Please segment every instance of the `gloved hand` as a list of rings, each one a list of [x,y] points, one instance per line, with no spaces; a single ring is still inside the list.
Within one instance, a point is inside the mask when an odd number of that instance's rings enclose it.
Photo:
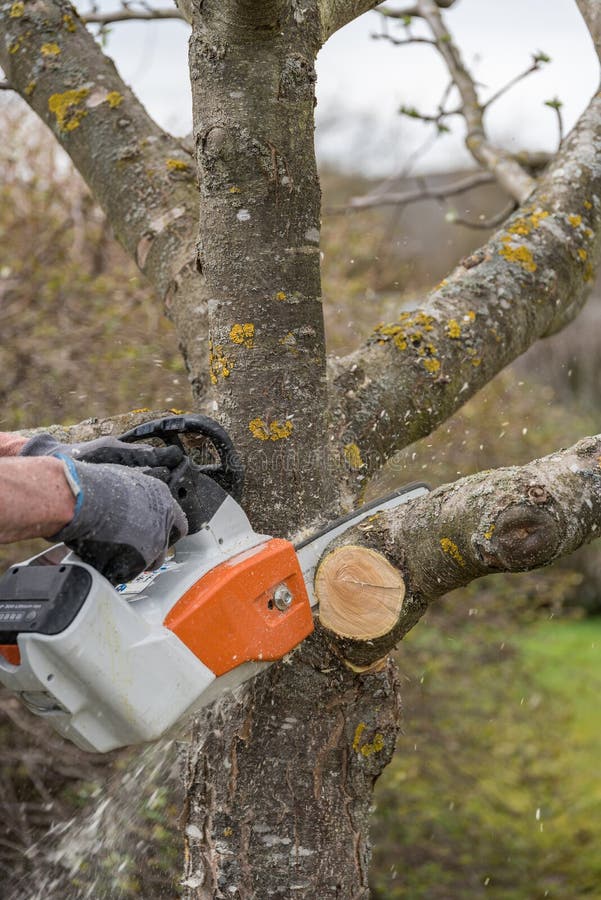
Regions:
[[[66,477],[76,497],[74,518],[51,539],[63,542],[85,562],[93,566],[113,584],[129,581],[146,569],[158,567],[163,561],[169,546],[188,533],[187,519],[162,479],[170,472],[166,468],[143,471],[114,464],[93,464],[76,461],[71,457],[60,453],[55,455],[64,462]]]
[[[175,468],[182,460],[184,455],[181,449],[175,446],[157,447],[142,443],[129,444],[112,437],[101,437],[87,442],[68,444],[58,442],[48,433],[41,433],[29,439],[19,452],[20,456],[36,456],[59,455],[69,456],[74,459],[89,463],[104,463],[151,468],[160,467]]]

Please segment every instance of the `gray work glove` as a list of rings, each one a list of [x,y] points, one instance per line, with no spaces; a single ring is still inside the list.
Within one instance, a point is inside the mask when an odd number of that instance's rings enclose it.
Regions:
[[[93,566],[113,584],[129,581],[144,570],[158,567],[163,561],[169,546],[188,533],[187,518],[163,481],[171,474],[166,467],[144,470],[111,464],[93,464],[76,461],[71,456],[56,454],[63,462],[67,479],[76,497],[74,518],[54,536],[53,540],[62,541],[85,562]]]
[[[160,467],[174,468],[182,461],[184,454],[178,446],[154,447],[144,443],[127,443],[112,437],[101,437],[87,442],[68,444],[58,442],[48,433],[41,433],[29,439],[19,452],[20,456],[64,455],[80,461],[91,463],[104,463],[151,468]]]

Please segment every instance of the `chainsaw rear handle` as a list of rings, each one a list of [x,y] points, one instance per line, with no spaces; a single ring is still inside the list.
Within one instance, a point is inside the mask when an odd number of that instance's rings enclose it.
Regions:
[[[188,521],[189,533],[194,534],[210,521],[229,494],[238,502],[241,497],[244,480],[244,470],[228,434],[217,422],[203,415],[192,414],[166,417],[141,424],[120,436],[120,440],[130,443],[158,438],[168,445],[178,446],[185,453],[185,459],[171,474],[167,482],[172,495],[182,508]],[[220,463],[201,465],[193,462],[180,438],[185,434],[206,436],[217,452]]]

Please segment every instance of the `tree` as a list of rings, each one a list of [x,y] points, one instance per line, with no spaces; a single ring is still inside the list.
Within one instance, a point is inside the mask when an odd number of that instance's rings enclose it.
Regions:
[[[364,487],[394,452],[427,434],[534,341],[558,331],[579,312],[592,282],[601,241],[601,99],[596,94],[556,156],[537,178],[515,157],[490,144],[474,85],[441,16],[442,1],[418,0],[410,14],[424,18],[459,90],[469,148],[480,166],[504,188],[516,209],[480,251],[462,262],[424,301],[424,306],[376,328],[368,341],[345,358],[327,360],[320,303],[320,192],[313,148],[314,60],[324,41],[347,22],[378,5],[372,0],[207,0],[178,6],[191,25],[190,68],[194,112],[193,151],[157,127],[65,0],[15,0],[0,6],[0,61],[10,87],[46,122],[88,183],[121,241],[155,289],[176,327],[198,408],[215,410],[234,438],[247,467],[246,508],[256,528],[280,535],[296,534],[358,504]],[[593,538],[601,522],[600,435],[525,466],[486,472],[446,485],[392,514],[380,514],[344,537],[356,554],[345,577],[352,585],[340,602],[326,595],[315,634],[290,657],[249,684],[247,690],[212,707],[195,722],[185,769],[185,897],[367,898],[368,822],[373,784],[391,757],[399,724],[398,686],[388,653],[438,596],[487,573],[542,567]],[[398,571],[393,603],[361,579],[366,549],[386,571]],[[576,0],[599,52],[601,17],[600,0]],[[335,554],[327,560],[334,586],[341,581]],[[341,625],[351,606],[356,615],[353,627]],[[69,430],[74,438],[90,432],[87,425]],[[119,418],[101,424],[104,430],[119,428]]]

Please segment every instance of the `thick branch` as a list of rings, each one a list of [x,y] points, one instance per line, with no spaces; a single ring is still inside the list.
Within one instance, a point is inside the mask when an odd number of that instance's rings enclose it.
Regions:
[[[597,53],[597,56],[601,58],[601,6],[597,0],[576,0],[578,7],[590,33]]]
[[[364,13],[378,6],[381,0],[320,0],[319,7],[321,20],[322,40],[323,44],[335,32]]]
[[[601,245],[601,97],[596,96],[563,146],[554,165],[549,169],[528,205],[521,208],[491,240],[459,266],[428,298],[424,310],[403,313],[397,322],[377,328],[361,349],[332,364],[332,391],[335,427],[350,467],[354,486],[375,471],[392,453],[430,432],[489,380],[539,338],[559,330],[578,313],[590,289]]]
[[[438,49],[446,63],[462,99],[462,110],[467,126],[466,145],[478,163],[493,173],[501,186],[518,202],[523,204],[534,188],[535,182],[522,168],[509,153],[491,145],[486,136],[483,120],[483,112],[477,94],[473,80],[464,63],[459,50],[453,41],[443,20],[437,3],[433,0],[418,0],[417,6],[422,16],[428,23],[436,40]]]
[[[382,0],[320,0],[319,4],[322,26],[322,37],[323,43],[336,31],[361,15],[379,6]],[[404,19],[408,16],[413,17],[418,17],[422,15],[418,4],[398,11],[385,8],[377,10],[385,16],[392,18]],[[450,8],[457,0],[436,0],[438,6],[442,8]]]
[[[340,653],[355,665],[367,666],[390,651],[399,639],[413,627],[433,600],[480,577],[497,572],[518,572],[546,566],[594,539],[601,533],[601,435],[582,440],[574,446],[523,466],[486,471],[444,486],[393,511],[375,515],[344,537],[345,542],[354,545],[354,553],[358,554],[358,544],[383,554],[402,575],[406,592],[395,624],[385,635],[361,642],[337,635],[335,639]],[[381,620],[382,588],[363,587],[364,607],[373,605]],[[361,582],[361,574],[354,571],[354,583]]]
[[[127,412],[108,417],[88,419],[73,425],[66,425],[52,424],[33,429],[21,429],[18,433],[28,437],[41,432],[47,432],[53,435],[60,442],[72,443],[86,441],[105,436],[115,437],[142,423],[173,414],[173,410],[145,410]]]
[[[0,8],[0,64],[13,87],[50,128],[68,154],[105,211],[115,233],[164,300],[185,344],[192,329],[182,325],[188,306],[193,307],[194,280],[199,278],[194,266],[198,200],[194,160],[183,146],[155,124],[82,23],[73,7],[55,0],[40,0],[34,4],[6,4]],[[202,309],[196,309],[195,332],[203,334]],[[187,354],[191,367],[200,370],[191,347]],[[203,352],[202,371],[206,367]]]

